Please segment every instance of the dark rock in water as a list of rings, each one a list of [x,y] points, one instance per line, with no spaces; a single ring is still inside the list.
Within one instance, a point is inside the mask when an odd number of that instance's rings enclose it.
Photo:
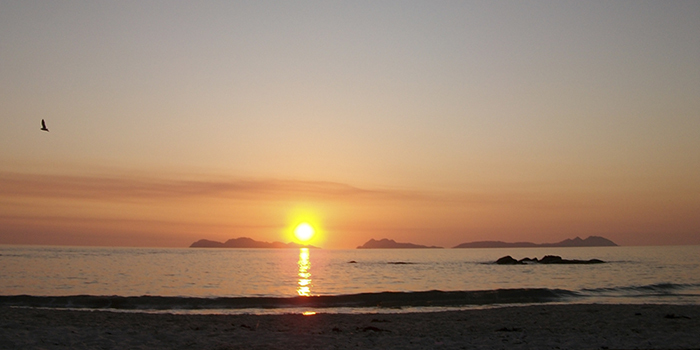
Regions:
[[[560,264],[564,261],[560,256],[546,255],[541,259],[536,262],[538,262],[542,264]]]
[[[529,263],[550,264],[595,264],[606,263],[603,261],[598,259],[582,260],[570,260],[564,259],[559,256],[551,255],[546,255],[542,259],[532,258],[524,258],[520,260],[516,260],[510,256],[505,256],[497,260],[495,264],[506,265],[513,265]]]
[[[389,332],[391,331],[379,328],[372,326],[368,326],[363,328],[362,327],[361,331],[366,332],[370,331],[375,332]],[[359,327],[358,328],[359,330]]]
[[[496,264],[507,265],[523,264],[510,256],[505,256],[501,258],[499,258],[496,262]]]
[[[591,264],[604,263],[604,261],[598,259],[582,260],[571,260],[563,259],[558,256],[552,256],[548,255],[537,261],[542,264]]]
[[[666,314],[664,317],[664,318],[669,319],[691,319],[690,317],[682,315],[679,316],[674,314]]]
[[[520,328],[512,327],[514,328],[503,327],[501,328],[496,330],[496,332],[518,332],[523,330]]]

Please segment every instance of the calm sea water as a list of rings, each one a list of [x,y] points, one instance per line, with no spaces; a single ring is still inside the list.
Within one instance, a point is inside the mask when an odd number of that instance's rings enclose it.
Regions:
[[[258,313],[287,311],[299,308],[362,312],[479,307],[491,305],[555,302],[564,303],[590,302],[605,303],[661,303],[700,304],[700,246],[664,247],[542,248],[480,249],[317,250],[271,249],[199,249],[0,246],[0,304],[35,307],[56,307],[188,312],[239,312]],[[566,259],[601,259],[608,263],[591,265],[543,265],[537,264],[510,266],[496,265],[494,261],[506,254],[517,258],[559,255]]]

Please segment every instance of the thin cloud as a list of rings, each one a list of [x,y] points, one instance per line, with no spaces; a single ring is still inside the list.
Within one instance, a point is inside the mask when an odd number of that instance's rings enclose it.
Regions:
[[[281,199],[290,198],[315,199],[336,199],[361,198],[405,200],[410,199],[420,199],[426,196],[414,192],[385,190],[368,190],[346,184],[322,181],[264,180],[195,181],[191,180],[175,180],[128,177],[104,177],[28,174],[4,172],[0,174],[0,195],[5,196],[107,200],[134,199],[162,199],[182,197],[201,197],[255,199]]]
[[[562,206],[575,207],[583,205],[566,196],[501,190],[474,192],[470,193],[458,192],[451,193],[394,189],[368,189],[337,182],[265,179],[257,180],[178,180],[159,178],[133,177],[126,176],[120,177],[34,174],[13,172],[0,172],[0,197],[71,199],[120,202],[200,198],[245,200],[250,201],[283,201],[288,200],[303,201],[354,202],[383,202],[424,204],[428,205],[437,204],[451,206],[515,206],[545,209]]]

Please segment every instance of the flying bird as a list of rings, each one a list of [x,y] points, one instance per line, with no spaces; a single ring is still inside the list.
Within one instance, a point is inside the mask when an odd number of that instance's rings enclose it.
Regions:
[[[47,128],[44,120],[43,118],[41,122],[42,126],[41,130],[44,131],[49,132],[48,128]]]

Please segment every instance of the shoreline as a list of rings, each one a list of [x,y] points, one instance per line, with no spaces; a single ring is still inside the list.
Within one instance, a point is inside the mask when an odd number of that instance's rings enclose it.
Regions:
[[[464,348],[501,349],[700,349],[700,305],[632,304],[541,304],[455,311],[407,313],[349,314],[318,314],[307,316],[298,314],[264,315],[231,314],[227,315],[124,313],[120,312],[0,307],[0,349],[42,348],[47,349],[122,349],[326,349],[330,348],[395,349],[460,349]]]

